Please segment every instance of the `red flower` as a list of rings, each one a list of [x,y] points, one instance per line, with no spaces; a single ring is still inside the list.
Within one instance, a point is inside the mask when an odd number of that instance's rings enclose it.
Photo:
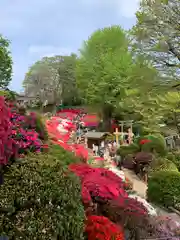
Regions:
[[[87,164],[72,164],[71,166],[70,164],[70,169],[74,172],[80,177],[82,185],[82,198],[84,203],[86,204],[92,200],[91,198],[94,197],[100,197],[101,199],[112,200],[119,199],[120,197],[125,198],[129,197],[128,196],[125,190],[125,184],[120,177],[119,177],[112,172],[106,169],[102,168],[93,168],[91,167]]]
[[[124,240],[124,233],[121,227],[119,227],[113,223],[107,218],[102,216],[97,216],[93,215],[95,216],[89,216],[87,219],[86,226],[85,230],[88,236],[88,240]]]
[[[151,140],[147,139],[142,139],[140,142],[141,145],[151,142]]]
[[[43,143],[42,148],[47,149],[49,148],[48,144],[44,144]]]

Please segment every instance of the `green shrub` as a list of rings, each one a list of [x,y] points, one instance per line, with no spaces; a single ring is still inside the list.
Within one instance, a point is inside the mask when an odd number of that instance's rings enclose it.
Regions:
[[[48,133],[44,123],[41,116],[37,114],[36,115],[36,130],[35,128],[36,132],[40,133],[39,134],[41,139],[46,141],[47,139],[48,141]]]
[[[59,145],[51,144],[50,143],[49,150],[48,154],[44,155],[44,162],[48,162],[53,163],[51,162],[57,163],[57,162],[63,165],[61,166],[67,166],[72,163],[78,163],[80,161],[79,158],[75,157],[74,154],[65,150],[61,147]]]
[[[171,160],[176,166],[179,171],[180,171],[180,152],[176,151],[178,152],[168,153],[167,158]]]
[[[147,143],[146,143],[141,146],[141,150],[143,151],[150,152],[158,153],[161,156],[165,156],[167,153],[166,145],[165,140],[163,136],[159,134],[155,135],[150,135],[144,136],[144,139],[148,139],[152,141]]]
[[[7,99],[5,100],[14,101],[16,98],[16,93],[12,91],[8,90],[0,90],[0,96],[3,96]]]
[[[133,143],[128,146],[122,146],[117,150],[117,154],[118,154],[123,157],[127,156],[127,155],[136,153],[140,151],[140,149],[138,145],[134,143]]]
[[[175,207],[180,204],[180,173],[176,171],[161,171],[157,172],[154,172],[151,176],[148,181],[148,185],[147,196],[149,201],[158,204],[168,207],[170,206]]]
[[[151,171],[166,171],[170,170],[171,171],[178,171],[177,167],[171,160],[164,158],[157,158],[153,160],[151,164]]]
[[[47,240],[51,239],[78,240],[84,239],[83,235],[84,221],[84,210],[81,201],[81,192],[79,180],[76,176],[67,170],[66,171],[62,170],[62,165],[58,163],[57,158],[48,154],[41,154],[37,155],[31,155],[23,161],[15,164],[5,173],[4,180],[4,184],[0,186],[0,235],[7,235],[11,239],[38,239]],[[66,156],[63,154],[62,158]]]

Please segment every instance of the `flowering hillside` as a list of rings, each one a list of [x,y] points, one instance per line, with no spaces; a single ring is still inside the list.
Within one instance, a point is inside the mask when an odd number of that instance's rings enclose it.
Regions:
[[[48,133],[53,135],[53,141],[61,147],[62,147],[67,151],[73,152],[76,156],[81,157],[77,149],[81,147],[81,153],[85,153],[83,159],[83,163],[74,163],[69,165],[69,169],[79,177],[81,182],[81,196],[86,214],[87,221],[85,222],[86,226],[85,231],[86,235],[86,239],[109,240],[115,239],[116,240],[124,240],[126,238],[130,240],[136,239],[156,238],[171,237],[175,235],[175,231],[178,227],[175,223],[173,227],[169,227],[169,218],[164,218],[164,222],[160,224],[153,224],[157,223],[159,218],[153,210],[149,207],[147,202],[139,197],[133,197],[127,190],[127,185],[128,183],[112,171],[102,168],[95,168],[88,164],[89,157],[87,149],[82,145],[73,144],[68,143],[70,136],[69,130],[74,127],[72,123],[73,113],[68,112],[67,116],[63,111],[63,114],[53,118],[47,122]],[[70,117],[68,121],[68,116]]]

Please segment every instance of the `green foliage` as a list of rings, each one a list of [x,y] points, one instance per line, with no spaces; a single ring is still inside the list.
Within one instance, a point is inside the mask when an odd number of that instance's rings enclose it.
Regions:
[[[118,150],[117,149],[117,154],[118,154],[123,157],[127,156],[127,155],[136,153],[140,151],[140,146],[139,148],[138,144],[133,143],[128,146],[120,146]]]
[[[178,152],[168,153],[167,158],[173,162],[175,164],[179,171],[180,171],[180,152],[176,151]]]
[[[0,96],[4,96],[7,100],[14,101],[16,98],[16,93],[12,91],[8,90],[1,90],[0,92]]]
[[[0,186],[0,235],[5,234],[11,239],[62,239],[68,240],[75,239],[75,240],[84,239],[83,235],[84,227],[84,210],[81,201],[81,192],[79,179],[66,169],[66,171],[63,170],[62,165],[63,161],[68,158],[71,159],[69,155],[59,148],[59,154],[54,157],[52,148],[49,154],[30,155],[22,162],[14,164],[5,174],[5,183]]]
[[[144,139],[148,139],[152,141],[147,143],[146,143],[141,146],[141,150],[143,151],[155,153],[159,154],[161,156],[165,156],[166,154],[167,153],[165,140],[163,136],[159,134],[155,135],[150,135],[144,136],[143,140]]]
[[[178,171],[176,164],[172,161],[168,159],[164,158],[157,158],[155,159],[154,159],[151,165],[151,170],[152,172],[159,171]]]
[[[2,88],[7,87],[11,80],[12,74],[12,59],[10,55],[9,48],[9,41],[6,39],[1,35],[0,36],[0,87]]]
[[[154,64],[159,70],[163,72],[166,80],[173,80],[173,76],[179,80],[178,71],[180,64],[180,47],[179,42],[180,30],[179,26],[180,16],[180,7],[179,0],[171,0],[167,1],[157,0],[154,1],[150,0],[141,0],[140,8],[136,15],[137,17],[137,23],[133,30],[133,34],[137,42],[135,47],[138,53],[143,55],[147,55],[152,60]],[[170,81],[163,81],[167,84]]]
[[[76,57],[75,53],[70,56],[59,56],[59,55],[51,57],[46,57],[35,63],[31,66],[25,77],[23,84],[26,94],[30,94],[36,97],[43,103],[47,100],[49,104],[65,102],[65,103],[70,105],[75,103],[75,102],[79,101],[78,96],[76,85],[75,75]]]
[[[45,158],[47,157],[48,159],[43,160],[46,162],[51,162],[51,161],[55,163],[57,162],[61,164],[66,167],[67,166],[72,163],[77,163],[79,162],[79,158],[75,157],[74,154],[65,150],[58,145],[52,144],[50,144],[49,151],[49,152],[46,156],[45,154]],[[49,158],[50,155],[50,160],[48,160]],[[55,160],[52,160],[53,159]]]
[[[35,123],[36,126],[35,129],[36,132],[40,134],[39,135],[40,139],[47,141],[48,139],[48,133],[46,127],[40,114],[36,114]]]
[[[151,202],[162,205],[168,207],[170,206],[175,207],[180,204],[180,173],[176,171],[157,171],[149,178],[148,183],[148,188],[147,192],[148,200]]]
[[[112,113],[125,112],[123,111],[133,112],[135,116],[137,112],[140,117],[144,119],[143,123],[147,126],[159,126],[156,124],[159,120],[154,113],[157,112],[158,106],[156,102],[152,97],[159,82],[157,71],[146,61],[142,58],[137,56],[137,55],[133,58],[129,47],[130,43],[126,32],[118,26],[113,26],[95,31],[84,44],[80,51],[80,56],[77,63],[76,73],[78,89],[85,102],[91,105],[96,104],[97,109],[101,112],[103,121],[112,117]]]
[[[121,28],[117,26],[106,28],[98,30],[92,34],[88,40],[84,44],[80,52],[80,58],[78,59],[76,72],[77,76],[77,80],[78,86],[87,103],[94,104],[94,103],[102,105],[106,104],[110,104],[117,105],[118,101],[117,97],[121,96],[122,99],[125,94],[125,89],[127,82],[127,78],[131,69],[132,64],[132,59],[131,55],[128,51],[128,41],[125,33]],[[88,78],[91,81],[87,81]]]

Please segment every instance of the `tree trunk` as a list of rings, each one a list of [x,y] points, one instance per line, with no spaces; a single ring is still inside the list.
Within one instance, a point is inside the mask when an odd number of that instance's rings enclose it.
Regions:
[[[107,105],[103,107],[102,110],[102,119],[103,121],[102,126],[102,130],[105,131],[111,131],[111,127],[112,113],[113,109],[112,106]]]

